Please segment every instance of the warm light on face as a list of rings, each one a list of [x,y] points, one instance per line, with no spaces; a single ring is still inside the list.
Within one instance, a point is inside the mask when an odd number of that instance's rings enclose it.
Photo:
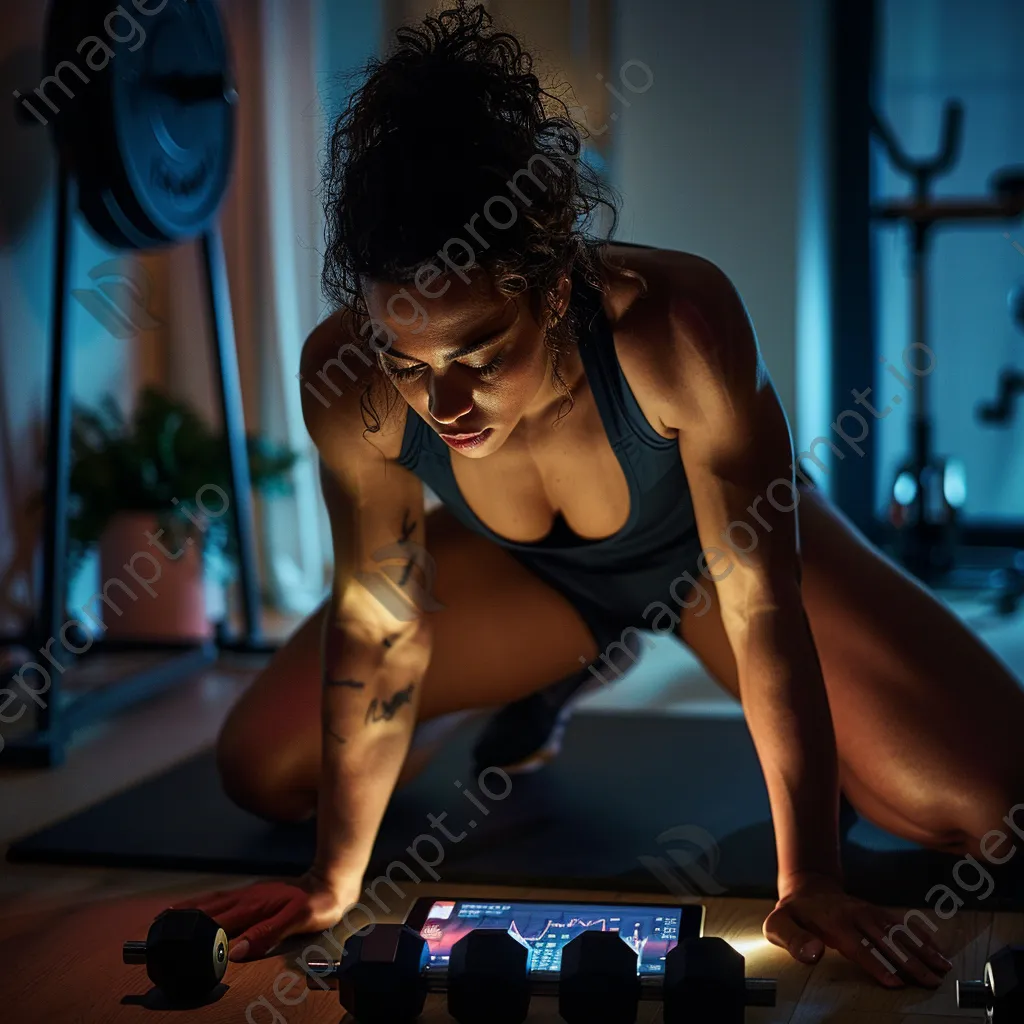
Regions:
[[[390,343],[380,354],[384,371],[410,407],[465,458],[484,458],[502,446],[523,417],[535,407],[545,412],[556,396],[550,382],[549,358],[544,331],[534,316],[529,295],[506,296],[498,292],[488,278],[481,276],[468,285],[452,279],[435,297],[416,301],[417,315],[408,314],[409,290],[388,282],[367,282],[365,294],[370,321]],[[479,443],[457,445],[458,436],[479,435]]]

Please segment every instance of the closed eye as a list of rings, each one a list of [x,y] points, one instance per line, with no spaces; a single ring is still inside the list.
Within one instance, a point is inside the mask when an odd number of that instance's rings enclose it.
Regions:
[[[499,354],[488,363],[480,367],[476,368],[481,377],[487,379],[497,374],[504,362],[504,356]]]
[[[399,367],[389,361],[385,361],[387,371],[395,380],[406,381],[415,380],[425,369],[424,365],[420,364],[409,367]],[[477,367],[473,367],[468,364],[460,364],[476,370],[480,376],[486,379],[496,375],[504,363],[504,356],[499,354],[485,365]]]
[[[390,375],[397,380],[413,380],[421,373],[424,367],[422,365],[405,368],[400,368],[387,361],[385,364]]]

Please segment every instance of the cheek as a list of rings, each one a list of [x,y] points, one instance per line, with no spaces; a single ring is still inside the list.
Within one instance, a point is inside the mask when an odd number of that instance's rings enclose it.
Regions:
[[[531,358],[509,368],[494,384],[493,391],[503,408],[511,410],[526,406],[533,400],[545,380],[546,364],[542,361]]]
[[[522,355],[510,362],[507,375],[510,383],[514,381],[516,391],[531,398],[545,380],[548,370],[548,360],[547,349],[539,339],[524,348]]]

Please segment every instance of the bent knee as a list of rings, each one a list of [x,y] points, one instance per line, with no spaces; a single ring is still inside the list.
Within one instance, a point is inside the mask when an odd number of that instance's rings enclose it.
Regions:
[[[217,768],[223,790],[232,802],[242,809],[266,820],[277,823],[290,823],[308,820],[316,810],[316,790],[308,785],[296,769],[293,758],[289,758],[280,750],[266,744],[266,740],[240,716],[231,715],[219,733],[215,751]]]
[[[964,829],[968,836],[967,852],[998,864],[1018,853],[1022,854],[1019,864],[1024,864],[1024,788],[1000,786],[991,786],[988,792],[981,794],[973,810],[964,821]]]
[[[1018,852],[1022,854],[1021,861],[1024,865],[1024,779],[1007,784],[1002,780],[992,780],[979,783],[972,791],[963,793],[953,831],[959,836],[959,842],[949,844],[946,849],[959,854],[968,854],[997,863],[1008,860]]]

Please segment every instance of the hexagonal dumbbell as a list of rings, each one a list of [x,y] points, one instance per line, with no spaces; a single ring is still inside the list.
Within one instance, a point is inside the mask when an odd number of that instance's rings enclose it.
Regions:
[[[413,1021],[422,1013],[428,991],[425,970],[429,960],[428,944],[416,931],[403,925],[377,925],[353,934],[345,943],[345,956],[336,968],[340,1003],[362,1024],[400,1024]]]
[[[718,937],[683,938],[666,956],[663,995],[663,1008],[666,1024],[683,1024],[690,1021],[713,1021],[717,1024],[743,1024],[746,1008],[750,1006],[775,1006],[777,984],[773,979],[745,978],[745,958],[723,939]]]
[[[559,1013],[568,1024],[591,1024],[597,1020],[605,1024],[631,1024],[635,1021],[641,993],[637,953],[617,932],[593,930],[580,933],[562,949],[558,989]]]
[[[172,1000],[199,1000],[212,992],[224,976],[228,961],[228,940],[225,931],[209,916],[196,909],[170,909],[161,913],[151,925],[146,940],[124,942],[122,961],[126,964],[144,964],[152,983]]]
[[[447,992],[448,1012],[460,1024],[521,1024],[529,1014],[530,998],[527,948],[503,929],[476,929],[453,944],[448,971],[428,972],[429,948],[423,937],[405,925],[380,924],[353,935],[345,944],[342,962],[312,960],[307,963],[309,988],[322,988],[324,982],[336,983],[341,1004],[361,1024],[410,1024],[422,1013],[428,992]]]
[[[1024,945],[1004,947],[994,954],[985,965],[983,980],[957,982],[957,1000],[959,1008],[985,1010],[987,1019],[994,1024],[1007,1024],[1024,1020]]]
[[[448,969],[447,988],[448,1013],[460,1024],[521,1024],[528,1017],[531,998],[527,947],[504,929],[476,929],[464,936],[453,945]]]

